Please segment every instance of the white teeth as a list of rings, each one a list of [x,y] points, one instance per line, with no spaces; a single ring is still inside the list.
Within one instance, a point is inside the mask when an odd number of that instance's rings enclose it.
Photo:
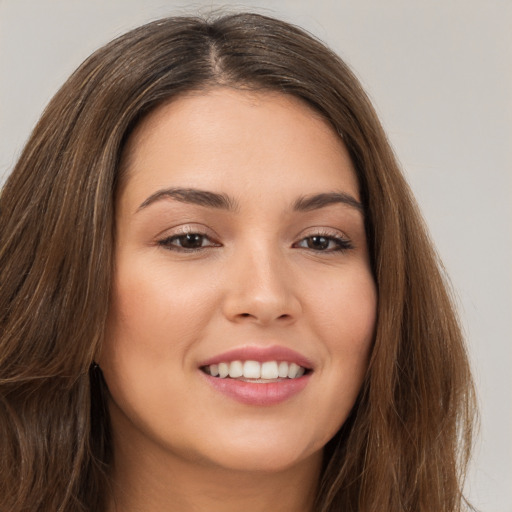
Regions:
[[[264,379],[275,379],[279,378],[278,365],[276,361],[270,361],[268,362],[264,362],[261,366],[261,378]]]
[[[287,378],[294,379],[305,375],[306,369],[294,363],[283,361],[267,361],[262,363],[250,360],[246,361],[235,360],[237,361],[223,362],[205,367],[205,371],[212,376],[223,378],[229,377],[235,379],[239,378],[255,380],[273,380]]]
[[[286,378],[288,375],[288,370],[289,366],[288,363],[283,361],[284,362],[280,362],[278,368],[278,376],[281,378]]]
[[[292,378],[290,379],[296,378],[297,374],[298,371],[300,367],[295,363],[290,363],[288,371],[288,378]]]
[[[229,365],[226,363],[219,363],[218,367],[219,375],[220,378],[224,378],[228,376],[229,372]]]
[[[257,379],[261,378],[261,364],[258,362],[249,360],[244,362],[243,367],[243,377],[249,379]]]
[[[243,374],[243,366],[241,361],[234,361],[230,363],[229,368],[229,377],[232,378],[237,378],[242,376]]]

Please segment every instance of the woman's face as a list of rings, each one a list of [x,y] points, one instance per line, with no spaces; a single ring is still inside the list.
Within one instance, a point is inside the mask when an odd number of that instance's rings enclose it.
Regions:
[[[370,267],[357,179],[346,148],[330,126],[300,100],[284,95],[218,88],[205,93],[190,94],[156,110],[134,131],[124,155],[126,176],[118,194],[115,265],[112,300],[106,337],[100,361],[111,396],[111,413],[114,436],[131,447],[183,461],[239,470],[279,470],[321,456],[322,448],[341,426],[352,408],[366,372],[375,323],[376,291]]]

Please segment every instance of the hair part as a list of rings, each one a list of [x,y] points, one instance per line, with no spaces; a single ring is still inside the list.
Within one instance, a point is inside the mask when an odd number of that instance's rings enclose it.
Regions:
[[[462,336],[441,267],[416,206],[375,113],[359,82],[341,59],[306,32],[284,22],[256,14],[235,14],[208,20],[190,17],[165,18],[131,31],[95,52],[68,80],[47,107],[0,196],[0,448],[0,509],[14,511],[104,511],[108,488],[108,471],[112,458],[108,417],[101,374],[92,363],[101,346],[109,304],[113,260],[115,195],[122,171],[120,162],[127,139],[145,115],[182,94],[222,86],[293,94],[322,115],[343,139],[353,161],[360,184],[373,271],[378,290],[378,315],[374,346],[365,382],[351,415],[325,449],[325,463],[315,507],[316,512],[353,511],[461,511],[463,504],[461,487],[469,453],[475,405],[473,388]]]

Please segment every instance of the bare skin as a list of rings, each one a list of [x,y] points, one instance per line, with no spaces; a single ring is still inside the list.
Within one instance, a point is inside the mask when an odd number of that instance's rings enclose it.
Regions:
[[[311,512],[321,469],[323,448],[343,424],[353,406],[366,373],[375,324],[376,291],[370,265],[357,177],[343,142],[323,119],[300,101],[285,95],[218,88],[206,92],[187,95],[157,109],[138,126],[128,143],[123,163],[127,171],[117,196],[115,270],[106,336],[98,359],[110,392],[110,406],[114,444],[113,491],[109,512],[269,512]],[[232,366],[248,362],[261,366],[261,378],[235,374]],[[286,375],[263,374],[263,366],[276,367],[282,363],[290,370]],[[220,375],[220,366],[230,367],[229,375]]]
[[[146,450],[142,451],[125,449],[126,446],[138,446],[137,440],[125,439],[115,445],[115,468],[112,476],[115,483],[114,492],[108,512],[193,512],[197,511],[230,512],[248,511],[253,512],[313,512],[313,505],[321,462],[321,458],[318,453],[313,455],[300,466],[276,473],[231,471],[205,464],[185,461],[177,461],[172,454],[167,462],[158,451],[154,454]]]

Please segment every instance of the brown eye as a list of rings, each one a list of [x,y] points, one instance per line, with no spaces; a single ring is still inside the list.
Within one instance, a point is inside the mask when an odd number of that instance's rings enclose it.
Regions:
[[[338,235],[335,236],[318,234],[307,237],[304,238],[295,244],[294,247],[311,250],[317,252],[323,252],[330,253],[343,251],[354,248],[349,240]]]
[[[189,249],[195,249],[203,246],[203,242],[206,237],[203,235],[195,233],[191,233],[184,235],[180,236],[175,240],[179,241],[179,245],[184,248]]]
[[[322,236],[313,236],[306,239],[306,243],[308,248],[310,249],[319,250],[324,250],[328,249],[331,241],[329,238]]]
[[[193,251],[210,248],[211,247],[218,247],[219,245],[211,240],[207,235],[199,233],[188,233],[184,234],[174,235],[158,242],[159,245],[169,250],[178,251]]]

